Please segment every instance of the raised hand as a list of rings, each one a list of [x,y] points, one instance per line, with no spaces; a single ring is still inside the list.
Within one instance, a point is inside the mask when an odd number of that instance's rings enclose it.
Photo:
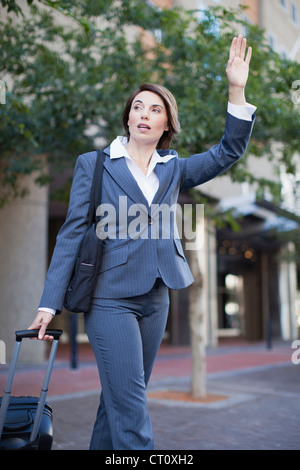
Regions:
[[[251,58],[252,53],[252,49],[250,46],[248,49],[246,57],[245,58],[247,40],[240,35],[239,34],[238,38],[233,38],[230,49],[229,59],[227,64],[226,71],[228,80],[229,88],[229,97],[230,101],[236,101],[235,105],[236,104],[243,104],[244,98],[244,90],[248,79],[249,71],[249,66]]]

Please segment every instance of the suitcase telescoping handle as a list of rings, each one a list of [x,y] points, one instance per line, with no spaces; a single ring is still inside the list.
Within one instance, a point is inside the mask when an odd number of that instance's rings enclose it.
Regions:
[[[0,439],[1,437],[9,404],[12,385],[18,359],[21,343],[23,338],[34,338],[38,336],[39,330],[21,330],[15,332],[16,336],[16,340],[5,389],[0,409]],[[53,341],[48,362],[43,384],[41,391],[39,400],[35,415],[34,423],[30,437],[30,442],[35,441],[39,429],[43,411],[48,390],[48,386],[54,362],[59,339],[62,333],[62,330],[47,329],[46,332],[47,335],[53,336]]]
[[[16,341],[18,342],[22,341],[23,338],[37,338],[38,336],[39,330],[37,329],[34,329],[30,330],[20,330],[15,332],[16,337]],[[59,340],[60,337],[62,333],[62,330],[52,329],[47,329],[46,332],[47,335],[52,336],[55,340]]]

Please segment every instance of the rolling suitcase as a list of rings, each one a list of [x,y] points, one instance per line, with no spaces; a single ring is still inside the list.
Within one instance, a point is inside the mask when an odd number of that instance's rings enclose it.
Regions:
[[[54,337],[46,371],[40,397],[10,397],[13,380],[21,344],[23,338],[30,338],[37,337],[39,330],[28,330],[16,331],[16,340],[4,394],[0,401],[1,405],[0,410],[0,450],[51,450],[53,440],[52,409],[45,401],[59,339],[63,331],[48,329],[46,333]]]

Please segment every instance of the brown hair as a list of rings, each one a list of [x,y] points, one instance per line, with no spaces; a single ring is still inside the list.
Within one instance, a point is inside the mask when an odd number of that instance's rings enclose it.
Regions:
[[[158,95],[163,101],[166,109],[168,120],[168,130],[163,133],[158,143],[157,148],[160,149],[166,149],[170,148],[172,142],[175,137],[179,134],[180,130],[180,124],[178,120],[178,113],[177,104],[175,99],[173,95],[168,89],[161,85],[155,84],[145,83],[132,93],[127,102],[124,110],[122,119],[124,128],[126,132],[126,136],[130,139],[130,134],[128,124],[129,115],[134,98],[142,91],[149,91],[154,93]]]

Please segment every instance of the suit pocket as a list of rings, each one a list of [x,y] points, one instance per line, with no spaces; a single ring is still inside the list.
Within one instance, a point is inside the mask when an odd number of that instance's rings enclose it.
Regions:
[[[104,251],[100,267],[98,273],[102,273],[103,272],[121,265],[127,263],[128,259],[128,247],[126,244],[125,246],[117,247],[110,248],[109,250],[105,251]]]
[[[173,239],[174,241],[175,246],[178,254],[184,259],[185,262],[186,260],[183,249],[181,242],[179,239]]]

